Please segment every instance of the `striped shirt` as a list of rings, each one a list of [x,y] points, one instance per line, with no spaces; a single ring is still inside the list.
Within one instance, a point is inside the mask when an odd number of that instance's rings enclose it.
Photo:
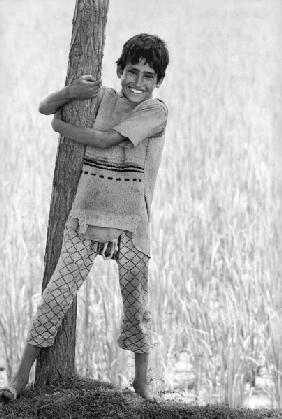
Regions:
[[[69,217],[68,222],[78,221],[80,233],[85,233],[88,226],[115,228],[132,232],[132,239],[135,246],[150,257],[150,235],[149,226],[151,218],[151,208],[156,178],[161,160],[161,156],[164,144],[164,135],[167,118],[167,109],[165,104],[157,99],[149,99],[136,105],[121,94],[110,88],[103,87],[98,98],[98,111],[93,128],[100,130],[114,129],[132,142],[134,148],[124,148],[117,145],[106,149],[102,149],[91,146],[87,146],[76,194]]]

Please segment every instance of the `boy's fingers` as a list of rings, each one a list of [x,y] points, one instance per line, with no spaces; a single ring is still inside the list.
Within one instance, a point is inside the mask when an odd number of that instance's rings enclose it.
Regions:
[[[112,258],[112,257],[118,250],[118,240],[116,239],[112,241],[111,244],[111,251],[110,258]]]
[[[82,82],[85,84],[87,84],[92,87],[97,87],[101,85],[101,82],[99,81],[95,81],[83,80]]]
[[[102,251],[102,255],[105,260],[111,259],[113,255],[117,252],[118,248],[118,241],[119,240],[115,239],[109,242],[105,243]],[[105,254],[108,249],[108,246],[110,246],[110,254],[107,255]]]
[[[114,254],[116,252],[117,248],[117,239],[116,239],[111,242],[112,246],[111,253]]]
[[[96,81],[94,82],[87,82],[89,85],[97,90],[100,89],[101,85],[101,81]]]
[[[114,253],[114,246],[111,246],[111,249],[110,254],[108,258],[111,259]]]
[[[101,254],[105,260],[109,259],[109,257],[105,255],[105,253],[108,247],[108,244],[111,242],[106,242],[104,245],[102,252],[102,254]]]
[[[95,80],[93,76],[89,75],[83,75],[85,76],[81,76],[81,80],[85,82],[88,82],[94,85],[99,85],[101,84],[101,80],[100,79],[96,80]]]
[[[93,81],[94,82],[95,80],[93,76],[91,75],[82,75],[80,78],[83,80],[89,81]]]
[[[89,90],[94,92],[95,90],[95,92],[99,91],[100,87],[100,86],[93,83],[89,84]]]
[[[114,253],[118,252],[118,240],[117,238],[114,242]]]

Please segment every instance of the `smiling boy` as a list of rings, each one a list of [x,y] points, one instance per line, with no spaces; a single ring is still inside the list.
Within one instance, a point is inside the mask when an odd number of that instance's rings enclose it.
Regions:
[[[91,76],[83,76],[72,85],[48,96],[40,105],[40,112],[46,114],[55,114],[52,124],[53,129],[65,137],[86,145],[86,150],[76,194],[65,228],[61,254],[55,270],[44,292],[28,335],[23,355],[18,370],[7,387],[0,389],[0,399],[9,401],[16,398],[24,389],[28,381],[30,368],[42,348],[52,346],[59,327],[78,290],[87,277],[97,254],[117,261],[123,306],[123,313],[118,343],[121,348],[135,352],[135,378],[133,384],[135,391],[146,399],[151,399],[147,381],[148,353],[152,345],[150,329],[151,315],[148,306],[148,262],[150,258],[150,240],[149,227],[151,216],[150,210],[164,142],[164,135],[167,118],[167,108],[163,102],[153,98],[154,89],[161,86],[169,60],[168,52],[165,43],[155,35],[140,34],[131,38],[125,43],[121,56],[117,61],[117,75],[121,81],[121,91],[117,93],[114,89],[103,87],[99,90],[99,82],[94,82]],[[60,118],[60,108],[71,99],[86,99],[97,95],[97,114],[93,128],[80,128],[64,122]]]

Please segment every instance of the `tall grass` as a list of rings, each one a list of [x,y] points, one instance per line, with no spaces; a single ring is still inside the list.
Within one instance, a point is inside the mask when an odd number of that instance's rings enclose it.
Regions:
[[[273,170],[275,159],[273,154],[274,120],[280,104],[272,98],[277,86],[277,68],[279,60],[278,35],[279,1],[207,1],[149,2],[146,7],[137,0],[111,1],[103,69],[103,83],[118,88],[114,63],[124,41],[133,34],[140,32],[154,32],[167,40],[171,55],[171,63],[160,96],[168,103],[169,115],[165,148],[154,197],[152,227],[152,258],[150,262],[150,292],[155,346],[150,355],[150,376],[154,390],[189,390],[190,399],[203,403],[221,401],[233,406],[242,405],[256,379],[259,369],[263,368],[274,378],[268,394],[274,406],[281,406],[281,364],[280,301],[281,281],[279,223],[279,202]],[[50,120],[39,115],[37,109],[40,99],[63,85],[66,72],[74,1],[15,1],[0,0],[3,31],[1,35],[2,58],[1,97],[4,108],[1,114],[1,151],[0,190],[1,203],[0,280],[0,329],[8,377],[16,367],[30,320],[40,296],[52,178],[58,140],[50,128]],[[133,354],[119,349],[116,343],[122,307],[116,264],[97,257],[90,275],[79,294],[77,338],[77,368],[80,373],[108,380],[121,386],[128,385],[134,373]],[[176,384],[175,363],[184,352],[187,356],[183,371],[190,372],[191,380]]]

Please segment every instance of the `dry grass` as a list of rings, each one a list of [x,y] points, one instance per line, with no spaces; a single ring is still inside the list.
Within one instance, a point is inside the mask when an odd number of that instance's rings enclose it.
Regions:
[[[268,391],[269,405],[282,407],[280,379],[281,364],[280,343],[280,243],[278,235],[280,205],[272,172],[275,162],[273,154],[274,120],[279,112],[276,93],[279,55],[278,40],[278,1],[200,1],[159,2],[155,0],[145,5],[135,0],[112,1],[109,15],[103,73],[103,83],[118,88],[113,65],[124,41],[134,33],[147,31],[157,33],[167,40],[171,55],[171,64],[160,94],[169,106],[169,119],[166,144],[154,198],[152,228],[152,258],[150,268],[150,286],[155,347],[150,357],[150,377],[155,391],[176,389],[174,367],[180,353],[187,352],[190,363],[182,369],[190,369],[194,377],[190,385],[189,398],[198,404],[224,402],[234,407],[241,406],[249,393],[260,368],[264,368],[272,378]],[[15,368],[29,323],[40,295],[51,188],[57,143],[56,137],[50,127],[50,120],[36,113],[40,98],[63,85],[66,72],[74,1],[14,1],[12,8],[7,0],[0,0],[2,21],[1,44],[2,58],[1,97],[4,109],[1,115],[1,152],[0,189],[1,210],[0,281],[0,329],[8,374]],[[133,358],[118,348],[116,342],[121,312],[121,300],[116,265],[97,258],[89,279],[82,289],[79,297],[77,363],[79,372],[85,376],[104,379],[121,386],[127,386],[133,375]],[[187,389],[184,382],[180,389]]]
[[[0,406],[1,419],[31,419],[35,418],[50,419],[56,418],[69,419],[93,418],[102,419],[110,418],[139,419],[210,419],[246,419],[281,418],[279,412],[271,410],[232,409],[222,405],[209,405],[202,407],[192,406],[176,400],[172,401],[159,400],[155,402],[145,401],[129,389],[121,391],[108,383],[84,379],[77,377],[75,379],[53,384],[44,388],[29,388],[15,403]]]

